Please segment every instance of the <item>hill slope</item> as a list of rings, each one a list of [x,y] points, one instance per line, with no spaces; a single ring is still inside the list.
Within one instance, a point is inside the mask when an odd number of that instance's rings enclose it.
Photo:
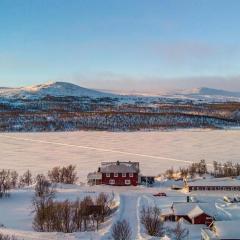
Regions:
[[[240,97],[240,93],[238,92],[234,92],[218,89],[209,88],[205,87],[201,87],[203,88],[199,88],[197,92],[193,94],[198,95],[202,95],[217,96],[221,96],[236,97]]]
[[[115,95],[110,93],[106,93],[99,91],[92,90],[87,88],[84,88],[74,84],[63,82],[53,82],[51,83],[41,84],[28,87],[12,88],[0,88],[0,97],[13,98],[34,99],[42,98],[46,96],[62,97],[66,97],[70,96],[75,97],[86,97],[86,96],[95,98],[102,97],[113,97],[117,95]]]
[[[167,97],[184,98],[186,99],[199,100],[210,102],[224,102],[235,101],[239,102],[240,100],[240,92],[234,92],[218,89],[203,87],[201,88],[189,89],[173,93],[168,94]]]

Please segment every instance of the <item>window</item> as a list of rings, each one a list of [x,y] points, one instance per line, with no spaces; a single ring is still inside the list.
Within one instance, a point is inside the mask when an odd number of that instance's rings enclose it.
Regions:
[[[110,177],[110,173],[106,173],[106,177],[110,178],[108,177]]]
[[[122,177],[126,177],[126,173],[122,173]]]
[[[118,177],[118,173],[114,173],[114,177]]]
[[[131,181],[129,180],[125,180],[125,184],[128,185],[132,184],[131,183]]]
[[[133,173],[129,173],[129,177],[133,177]]]
[[[114,185],[115,184],[115,180],[114,179],[110,179],[109,182],[109,184]]]

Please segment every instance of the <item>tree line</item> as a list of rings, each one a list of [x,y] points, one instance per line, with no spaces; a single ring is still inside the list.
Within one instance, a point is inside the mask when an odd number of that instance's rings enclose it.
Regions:
[[[11,170],[3,169],[1,170],[0,171],[0,198],[7,197],[9,197],[11,189],[20,188],[24,187],[29,186],[37,182],[37,180],[40,175],[36,175],[38,176],[34,177],[30,170],[28,170],[20,176],[15,170]],[[76,170],[76,166],[70,165],[69,166],[63,167],[54,167],[52,170],[48,171],[47,177],[50,183],[76,184],[74,183],[76,183],[78,179]]]
[[[173,169],[175,168],[171,168],[165,171],[164,176],[170,179],[182,178],[184,179],[189,178],[193,178],[198,175],[199,176],[201,176],[205,174],[209,174],[215,177],[233,177],[240,176],[240,164],[238,163],[233,163],[230,161],[223,163],[215,161],[213,161],[211,170],[208,169],[208,165],[204,159],[198,162],[190,164],[188,167],[179,167],[178,171]]]

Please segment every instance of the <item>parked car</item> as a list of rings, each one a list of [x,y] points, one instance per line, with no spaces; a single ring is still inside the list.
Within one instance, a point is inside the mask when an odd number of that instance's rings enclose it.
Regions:
[[[152,196],[159,197],[166,197],[167,195],[167,194],[163,192],[160,192],[155,194]]]

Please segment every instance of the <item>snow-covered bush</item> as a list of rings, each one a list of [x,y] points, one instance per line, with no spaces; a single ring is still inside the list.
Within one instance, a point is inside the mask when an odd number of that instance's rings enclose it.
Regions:
[[[42,199],[45,198],[53,198],[54,196],[54,189],[51,184],[44,175],[40,174],[39,173],[36,177],[35,193],[35,197],[38,198]]]
[[[36,231],[47,232],[60,232],[69,233],[77,231],[83,231],[98,230],[100,224],[105,221],[106,214],[110,214],[111,211],[106,212],[106,209],[110,209],[112,203],[108,199],[104,194],[100,194],[95,200],[89,196],[85,196],[82,201],[78,200],[71,202],[67,200],[63,202],[55,201],[52,195],[48,195],[48,190],[46,196],[43,195],[35,197],[33,202],[34,210],[35,214],[33,222],[33,227]]]
[[[177,223],[176,227],[169,230],[170,234],[170,236],[171,236],[173,240],[187,240],[189,235],[189,233],[188,229],[184,228],[180,222],[177,222]]]
[[[69,166],[60,168],[61,167],[55,167],[50,171],[48,172],[48,176],[51,182],[53,183],[57,183],[72,184],[76,183],[77,179],[78,179],[77,177],[76,166],[70,165]]]
[[[32,172],[31,174],[30,170],[27,170],[23,175],[19,177],[19,187],[30,186],[32,183],[33,185],[33,181]]]
[[[147,233],[151,236],[160,237],[162,237],[164,233],[163,221],[161,218],[161,212],[159,208],[155,206],[156,207],[146,207],[144,206],[141,210],[140,216],[141,218],[141,222],[145,228]]]
[[[3,170],[0,171],[0,198],[4,197],[8,197],[9,195],[9,191],[14,188],[15,188],[17,183],[18,175],[16,171],[12,171],[3,169]]]
[[[101,212],[101,221],[104,222],[106,217],[110,215],[112,213],[113,199],[114,195],[112,198],[107,194],[103,193],[100,193],[96,199],[96,204],[97,206],[101,206],[102,211]]]
[[[0,234],[0,240],[16,240],[18,239],[14,236],[8,235],[1,233]]]
[[[112,234],[111,234],[113,239],[116,240],[131,240],[132,232],[131,228],[128,222],[125,219],[121,221],[118,221],[113,225],[112,230]]]

